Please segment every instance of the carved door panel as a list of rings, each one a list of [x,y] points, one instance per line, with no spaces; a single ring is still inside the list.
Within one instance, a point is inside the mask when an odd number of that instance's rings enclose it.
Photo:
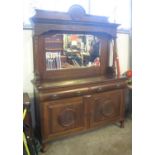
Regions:
[[[91,106],[91,118],[90,123],[91,121],[91,126],[97,126],[113,120],[117,118],[121,115],[122,107],[122,90],[117,90],[115,91],[111,91],[103,93],[100,93],[93,96],[93,100]]]
[[[44,116],[43,120],[44,124],[44,137],[49,137],[49,136],[53,137],[59,135],[66,135],[72,132],[82,130],[85,128],[86,123],[84,103],[83,102],[82,97],[76,97],[74,98],[64,99],[53,101],[49,103],[44,103]]]

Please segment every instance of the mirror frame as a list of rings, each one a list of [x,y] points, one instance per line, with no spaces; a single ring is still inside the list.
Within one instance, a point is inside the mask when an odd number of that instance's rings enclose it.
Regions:
[[[82,78],[96,76],[100,76],[106,74],[106,69],[108,65],[108,45],[111,39],[116,39],[117,28],[119,24],[111,23],[108,22],[106,17],[100,16],[87,15],[84,11],[79,11],[82,9],[80,8],[76,8],[74,13],[74,6],[68,13],[40,10],[36,10],[36,13],[34,17],[32,17],[32,20],[34,24],[34,31],[33,35],[34,47],[34,69],[35,79],[39,81],[43,81],[54,80]],[[54,33],[54,34],[59,33],[69,33],[90,34],[102,37],[101,44],[100,63],[100,67],[96,67],[80,68],[76,68],[57,70],[46,71],[46,67],[44,47],[44,38],[46,35],[50,35]],[[82,12],[79,15],[78,12]]]
[[[40,45],[39,43],[40,55],[40,63],[38,64],[42,64],[39,66],[43,69],[39,70],[42,71],[41,75],[43,75],[43,79],[51,80],[51,79],[53,80],[58,79],[56,80],[63,79],[68,79],[81,78],[95,76],[99,76],[104,74],[105,72],[106,67],[108,63],[107,59],[108,55],[108,41],[106,36],[105,38],[103,34],[102,37],[100,45],[100,66],[81,67],[77,68],[72,68],[56,70],[46,70],[46,66],[45,49],[44,51],[45,47],[44,40],[45,36],[47,36],[51,35],[49,32],[49,34],[43,35],[42,34],[39,38]],[[96,36],[101,38],[101,35],[94,35]],[[91,34],[89,33],[88,33],[86,34]]]

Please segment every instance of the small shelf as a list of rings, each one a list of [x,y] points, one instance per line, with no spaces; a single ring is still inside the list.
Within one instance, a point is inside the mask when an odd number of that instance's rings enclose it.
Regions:
[[[45,48],[46,51],[63,51],[63,48]]]
[[[62,40],[58,40],[52,41],[54,40],[48,40],[50,41],[45,41],[45,43],[63,43],[63,41]]]

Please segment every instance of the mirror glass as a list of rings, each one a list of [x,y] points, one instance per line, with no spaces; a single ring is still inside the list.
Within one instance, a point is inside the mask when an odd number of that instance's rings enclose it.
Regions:
[[[94,35],[80,34],[53,34],[55,35],[46,36],[45,39],[45,50],[46,66],[46,70],[67,69],[72,68],[87,67],[96,66],[96,67],[100,66],[100,38]]]

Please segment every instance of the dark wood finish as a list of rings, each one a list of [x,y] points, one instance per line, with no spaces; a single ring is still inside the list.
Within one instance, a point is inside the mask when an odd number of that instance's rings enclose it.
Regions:
[[[36,131],[37,131],[44,148],[49,141],[75,134],[100,127],[109,123],[120,122],[122,128],[124,125],[124,95],[126,87],[126,78],[122,77],[118,77],[113,74],[111,76],[107,76],[109,50],[108,46],[111,39],[116,39],[116,31],[118,24],[109,23],[106,17],[102,17],[86,15],[84,9],[76,5],[70,9],[68,13],[55,12],[47,11],[37,10],[36,14],[32,19],[34,23],[34,69],[35,79],[32,81],[34,85],[35,91],[36,126]],[[44,39],[47,36],[58,33],[73,33],[94,34],[101,37],[100,58],[100,67],[91,67],[68,69],[55,70],[47,71],[45,62]],[[54,39],[52,44],[58,44]]]

